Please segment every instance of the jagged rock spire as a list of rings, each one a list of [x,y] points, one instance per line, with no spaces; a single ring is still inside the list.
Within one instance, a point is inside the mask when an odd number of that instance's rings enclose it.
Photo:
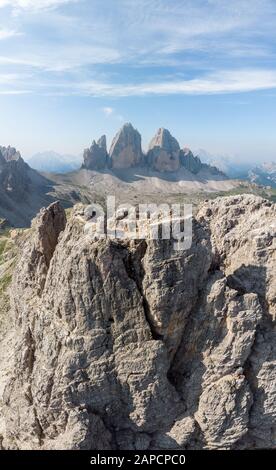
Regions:
[[[199,157],[195,156],[189,148],[185,147],[180,152],[180,164],[188,170],[195,174],[199,172],[202,166],[202,165],[201,161]]]
[[[178,142],[166,128],[159,128],[156,134],[150,142],[148,152],[146,156],[143,154],[141,144],[141,134],[129,123],[125,123],[114,138],[111,145],[109,155],[107,151],[106,137],[104,134],[97,142],[93,140],[91,147],[84,151],[84,159],[83,168],[90,170],[101,170],[105,168],[115,169],[125,169],[144,166],[158,172],[177,172],[182,166],[195,175],[204,168],[211,169],[213,173],[218,173],[218,170],[201,163],[199,157],[193,155],[190,149],[186,148],[181,149]]]
[[[176,139],[172,136],[168,130],[163,128],[159,128],[156,134],[151,141],[149,145],[149,149],[147,157],[149,165],[153,169],[161,172],[172,171],[176,171],[179,169],[180,163],[179,157],[180,147]]]
[[[143,155],[141,145],[141,136],[139,132],[135,129],[133,127],[131,123],[126,123],[120,130],[116,135],[112,142],[109,154],[110,156],[111,167],[115,169],[120,169],[133,167],[142,165],[143,161]]]
[[[105,168],[107,164],[107,158],[108,158],[106,146],[106,136],[104,135],[96,142],[94,139],[90,148],[84,150],[84,162],[83,167],[90,170],[100,170]]]

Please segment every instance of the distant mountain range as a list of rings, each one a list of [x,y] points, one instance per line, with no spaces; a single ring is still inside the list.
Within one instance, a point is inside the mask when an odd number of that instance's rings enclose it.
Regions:
[[[29,158],[26,158],[26,160],[31,167],[36,170],[40,172],[53,173],[67,173],[79,169],[81,165],[82,161],[82,156],[63,155],[53,151],[43,151],[45,152],[38,153]]]
[[[221,171],[231,178],[248,178],[248,173],[252,167],[252,165],[245,163],[238,163],[236,158],[230,156],[224,155],[215,155],[209,152],[204,149],[198,149],[193,152],[201,159],[201,161],[207,164],[215,166]]]
[[[189,148],[181,148],[178,142],[166,128],[159,128],[149,144],[148,150],[144,152],[141,145],[142,139],[141,134],[133,127],[131,123],[125,123],[113,139],[109,152],[107,151],[106,138],[104,134],[97,142],[93,140],[91,147],[84,150],[84,160],[82,168],[94,171],[101,171],[105,169],[114,170],[125,170],[133,168],[138,168],[159,173],[173,173],[177,174],[182,169],[186,169],[190,174],[197,175],[204,171],[213,176],[226,179],[226,175],[224,174],[214,166],[202,162],[198,156],[195,156]]]
[[[12,226],[27,226],[40,208],[56,200],[60,200],[65,207],[69,207],[78,202],[90,203],[96,200],[104,200],[108,194],[115,195],[118,202],[137,203],[137,198],[145,203],[150,199],[159,203],[163,198],[175,200],[178,194],[189,195],[230,191],[239,186],[241,178],[260,185],[276,187],[276,163],[268,163],[252,168],[237,164],[227,157],[216,158],[204,150],[193,152],[188,148],[180,148],[179,144],[167,129],[160,128],[152,139],[146,152],[142,151],[141,134],[128,122],[121,128],[112,141],[111,148],[107,150],[106,137],[102,136],[96,143],[95,139],[89,148],[85,149],[82,158],[69,155],[61,155],[52,151],[39,153],[28,159],[28,163],[24,162],[19,152],[14,147],[0,147],[0,219],[6,219]]]
[[[258,165],[246,163],[238,163],[236,158],[230,156],[214,155],[203,149],[199,149],[193,152],[205,163],[216,167],[230,178],[246,179],[253,183],[266,186],[276,187],[276,162],[266,162]]]
[[[215,155],[203,149],[199,149],[192,151],[186,148],[180,151],[180,163],[190,171],[196,173],[201,168],[209,169],[216,172],[215,168],[232,179],[244,179],[256,184],[274,187],[276,187],[276,162],[268,162],[258,165],[254,165],[247,163],[238,163],[236,158],[225,155]],[[43,173],[51,173],[64,174],[76,171],[82,167],[93,170],[102,170],[108,166],[108,154],[106,148],[106,141],[104,135],[97,143],[93,141],[92,146],[85,150],[83,157],[79,155],[60,154],[54,151],[44,151],[36,154],[31,157],[26,159],[31,168]],[[174,159],[169,159],[169,166],[167,165],[166,170],[172,171],[170,162],[174,163]],[[138,154],[138,161],[141,165],[142,154],[139,149]],[[111,151],[114,152],[114,142]],[[151,153],[151,163],[152,161],[152,151]],[[130,125],[125,125],[123,128]],[[164,134],[164,129],[161,133]]]
[[[152,140],[147,153],[142,152],[140,133],[129,123],[124,125],[114,138],[110,150],[107,151],[105,135],[83,152],[83,158],[64,155],[51,151],[36,154],[25,162],[18,151],[12,147],[0,147],[0,219],[8,221],[9,225],[20,226],[27,226],[41,207],[48,205],[55,200],[60,200],[65,207],[69,207],[80,201],[87,203],[92,202],[109,194],[113,194],[124,202],[136,202],[137,197],[148,199],[148,195],[153,195],[158,202],[166,195],[173,194],[202,192],[209,191],[223,191],[231,189],[233,185],[224,174],[217,169],[201,162],[199,158],[194,156],[189,149],[181,149],[177,141],[168,130],[160,128]]]
[[[266,186],[270,186],[274,188],[276,188],[276,162],[270,162],[266,163],[263,163],[262,165],[254,167],[253,169],[249,171],[249,177],[250,181],[259,184]]]

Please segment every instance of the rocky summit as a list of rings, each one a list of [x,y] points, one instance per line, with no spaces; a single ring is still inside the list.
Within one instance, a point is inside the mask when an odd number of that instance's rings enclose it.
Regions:
[[[160,128],[157,133],[151,141],[149,145],[149,150],[147,156],[149,166],[155,170],[162,172],[171,171],[178,171],[180,164],[179,157],[180,147],[176,139],[171,136],[170,132],[166,129]]]
[[[28,166],[23,160],[19,152],[15,148],[8,146],[10,147],[0,147],[0,190],[8,194],[15,199],[19,200],[26,189],[27,186],[30,181],[28,173]]]
[[[86,208],[81,205],[76,206],[67,221],[62,207],[57,202],[42,210],[27,233],[12,237],[18,252],[16,266],[9,291],[10,299],[5,311],[5,328],[0,321],[0,446],[4,449],[150,449],[259,449],[275,447],[276,383],[275,309],[276,305],[275,260],[276,254],[275,221],[275,204],[259,197],[245,195],[220,198],[203,203],[194,218],[192,244],[188,250],[175,251],[173,240],[126,240],[90,239],[85,229],[89,221]]]
[[[14,147],[0,147],[0,218],[6,219],[10,225],[19,226],[24,226],[28,225],[30,220],[36,214],[40,207],[50,202],[51,198],[45,194],[49,189],[50,185],[48,180],[30,167],[23,159],[18,151]]]
[[[90,148],[84,151],[84,160],[83,167],[89,169],[96,170],[100,170],[106,168],[107,164],[107,160],[108,156],[106,144],[106,136],[104,135],[96,142],[94,139]]]
[[[106,169],[122,170],[132,168],[143,168],[149,171],[160,173],[176,173],[182,168],[193,174],[197,174],[202,170],[208,170],[213,174],[226,177],[217,168],[201,163],[199,157],[193,155],[190,149],[185,148],[181,150],[178,142],[167,129],[160,128],[150,142],[147,153],[142,151],[141,142],[141,135],[130,123],[126,123],[113,139],[109,153],[106,152],[106,140],[104,135],[97,143],[93,141],[92,146],[84,151],[84,162],[82,168],[95,171]]]
[[[141,166],[143,162],[143,157],[141,145],[141,135],[130,123],[126,123],[122,128],[117,134],[113,140],[111,146],[109,154],[110,158],[110,164],[112,168],[116,169],[120,169],[129,168],[137,166]]]

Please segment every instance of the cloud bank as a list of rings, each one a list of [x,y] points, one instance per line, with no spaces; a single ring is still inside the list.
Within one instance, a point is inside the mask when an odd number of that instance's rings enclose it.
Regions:
[[[82,95],[116,97],[156,95],[241,93],[275,88],[275,54],[276,2],[272,0],[209,0],[175,0],[171,2],[164,0],[92,0],[0,0],[0,17],[3,27],[0,31],[0,70],[17,74],[17,78],[10,81],[8,91],[47,94]]]

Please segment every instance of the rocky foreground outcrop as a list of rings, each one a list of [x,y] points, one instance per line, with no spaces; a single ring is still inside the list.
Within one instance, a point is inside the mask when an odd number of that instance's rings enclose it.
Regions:
[[[0,441],[4,449],[242,449],[275,448],[276,419],[275,254],[275,205],[261,198],[246,195],[218,199],[203,204],[194,220],[192,247],[185,251],[175,251],[173,240],[91,240],[84,228],[89,220],[83,207],[77,207],[66,224],[64,210],[56,203],[43,210],[34,222],[13,278],[11,290],[11,313],[14,323],[13,365],[4,389],[0,411],[1,432]]]
[[[177,172],[182,167],[194,174],[198,173],[203,169],[208,170],[213,174],[224,176],[217,168],[201,163],[200,159],[192,154],[190,149],[185,148],[181,150],[178,142],[170,133],[167,129],[159,128],[156,134],[150,142],[148,150],[144,155],[141,144],[141,135],[130,123],[126,123],[119,131],[113,139],[109,153],[106,150],[106,137],[102,136],[99,142],[93,141],[92,146],[84,151],[84,162],[82,168],[94,171],[106,169],[122,170],[132,168],[145,168],[154,172],[165,173]],[[100,142],[104,142],[103,148]]]

